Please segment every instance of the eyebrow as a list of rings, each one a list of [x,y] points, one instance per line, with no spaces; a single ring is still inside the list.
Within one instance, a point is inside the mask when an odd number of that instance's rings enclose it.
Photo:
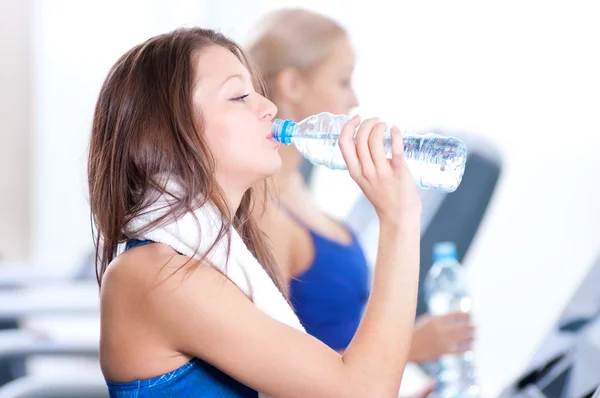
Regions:
[[[225,83],[234,78],[237,78],[243,81],[245,81],[245,76],[241,74],[237,73],[239,74],[235,74],[231,75],[224,79],[222,83],[221,84],[222,87]]]

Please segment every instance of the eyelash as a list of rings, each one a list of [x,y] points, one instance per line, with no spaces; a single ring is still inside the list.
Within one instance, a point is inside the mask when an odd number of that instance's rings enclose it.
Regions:
[[[246,94],[244,95],[243,95],[239,97],[231,98],[232,102],[233,101],[243,102],[249,95],[250,94]]]

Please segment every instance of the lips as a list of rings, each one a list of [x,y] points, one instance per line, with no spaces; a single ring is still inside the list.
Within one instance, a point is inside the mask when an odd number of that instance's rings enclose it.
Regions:
[[[276,140],[273,136],[269,135],[268,137],[267,135],[267,139],[274,143],[278,146],[280,145],[280,142]]]
[[[270,141],[275,144],[276,144],[277,147],[279,147],[281,143],[274,137],[273,132],[273,125],[271,122],[269,125],[269,132],[266,136],[266,139]]]

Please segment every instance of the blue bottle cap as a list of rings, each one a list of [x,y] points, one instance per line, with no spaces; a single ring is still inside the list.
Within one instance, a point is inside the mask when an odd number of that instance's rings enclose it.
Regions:
[[[288,145],[291,143],[292,133],[296,124],[293,120],[288,120],[274,119],[272,126],[272,134],[275,139],[283,144]]]
[[[457,260],[457,250],[455,244],[451,242],[440,242],[433,245],[433,261],[436,262],[443,260]]]

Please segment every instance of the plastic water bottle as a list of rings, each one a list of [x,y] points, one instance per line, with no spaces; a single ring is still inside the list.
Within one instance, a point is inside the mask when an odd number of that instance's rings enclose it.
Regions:
[[[453,137],[446,137],[434,134],[404,136],[404,155],[411,173],[419,187],[424,189],[435,188],[449,192],[455,191],[460,184],[464,171],[467,155],[466,146],[459,140]],[[331,169],[347,169],[346,165],[338,145],[339,136],[344,125],[351,119],[345,115],[335,115],[325,112],[308,118],[298,123],[291,120],[276,119],[273,123],[272,132],[273,136],[280,142],[287,145],[294,144],[301,154],[315,165],[323,165]],[[384,135],[383,145],[388,159],[392,156],[392,143],[389,129]]]
[[[469,312],[471,308],[471,299],[468,292],[466,276],[464,270],[457,260],[457,254],[455,245],[449,241],[435,244],[433,251],[434,263],[430,269],[425,281],[425,293],[430,314],[434,316],[438,316],[457,311]],[[480,397],[479,388],[477,384],[473,352],[469,351],[461,354],[446,354],[429,366],[436,378],[435,398],[447,398]]]

